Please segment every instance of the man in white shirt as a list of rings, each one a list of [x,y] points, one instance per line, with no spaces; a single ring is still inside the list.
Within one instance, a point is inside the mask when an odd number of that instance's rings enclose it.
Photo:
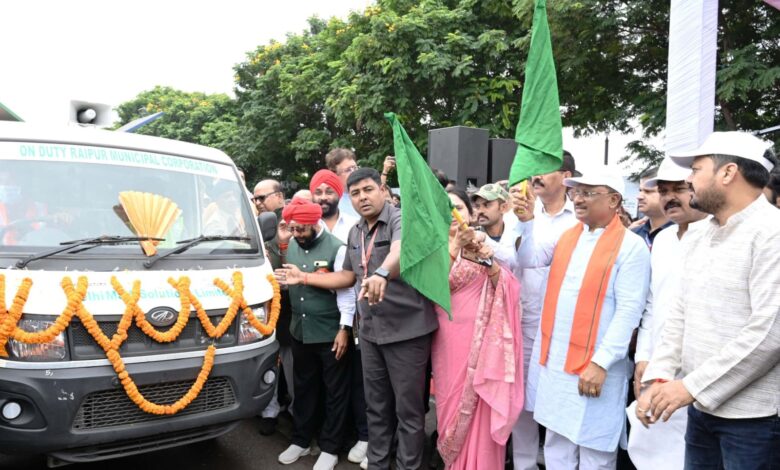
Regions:
[[[675,164],[672,160],[667,158],[662,163],[656,176],[645,181],[645,186],[658,192],[660,205],[665,216],[675,224],[659,232],[655,238],[651,255],[651,281],[646,308],[640,325],[635,356],[634,393],[636,397],[640,396],[641,379],[655,347],[660,341],[664,321],[677,296],[683,294],[680,290],[680,280],[682,272],[682,260],[687,249],[707,223],[707,214],[690,207],[693,193],[685,179],[691,171]],[[626,410],[632,425],[628,443],[628,453],[637,469],[663,468],[680,469],[684,467],[684,435],[687,419],[686,413],[676,413],[669,422],[661,424],[649,429],[641,426],[635,417],[634,403]],[[659,447],[666,450],[658,453]]]
[[[505,221],[504,216],[510,209],[508,192],[498,183],[491,183],[483,186],[475,193],[471,197],[472,204],[478,225],[487,235],[486,242],[494,251],[494,257],[512,270],[515,260],[515,243],[518,236],[513,227],[509,227]]]
[[[346,244],[349,231],[360,219],[340,210],[339,204],[344,192],[344,187],[339,177],[334,172],[324,169],[318,171],[312,178],[310,184],[310,191],[312,195],[312,201],[317,204],[322,208],[322,222],[326,230],[334,235]]]
[[[344,192],[344,187],[338,175],[327,169],[317,171],[310,181],[310,190],[314,203],[319,204],[322,210],[321,224],[324,229],[331,233],[344,243],[347,243],[350,229],[357,223],[359,219],[352,217],[339,209],[339,202]],[[360,350],[355,348],[351,357],[351,405],[352,415],[357,433],[358,441],[351,449],[348,455],[348,460],[353,463],[361,463],[366,457],[368,445],[368,434]]]
[[[769,143],[744,132],[714,132],[696,150],[669,155],[677,164],[692,169],[688,180],[694,189],[693,206],[714,216],[685,255],[681,284],[685,289],[667,315],[662,337],[643,375],[643,384],[647,386],[637,403],[636,416],[647,426],[661,419],[666,421],[680,408],[693,403],[687,410],[685,469],[695,470],[716,468],[751,469],[776,467],[780,440],[780,329],[780,249],[780,211],[768,203],[762,191],[776,162]]]
[[[564,231],[577,224],[572,201],[567,197],[563,179],[572,177],[576,173],[574,157],[568,152],[564,151],[563,163],[558,171],[531,178],[532,193],[530,197],[538,200],[542,204],[535,204],[533,215],[535,221],[533,227],[534,239],[554,243]],[[522,290],[521,300],[522,310],[521,323],[523,338],[524,383],[528,383],[527,378],[528,368],[540,320],[549,266],[529,268],[517,268],[513,271],[521,284]],[[513,429],[512,436],[513,461],[515,470],[524,470],[539,469],[537,464],[539,449],[539,425],[534,421],[532,411],[523,410]],[[522,198],[518,184],[509,189],[513,201]],[[517,221],[517,215],[511,212],[511,216]]]

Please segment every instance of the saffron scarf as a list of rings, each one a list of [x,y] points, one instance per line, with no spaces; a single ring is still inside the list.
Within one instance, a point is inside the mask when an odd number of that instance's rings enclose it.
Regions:
[[[579,292],[575,309],[564,370],[569,373],[577,375],[585,369],[594,353],[601,313],[611,274],[626,231],[616,214],[598,240],[589,260]],[[567,271],[570,260],[585,226],[580,223],[564,233],[559,240],[555,249],[549,274],[541,321],[541,332],[542,336],[540,360],[540,365],[546,365],[554,324],[560,290]]]

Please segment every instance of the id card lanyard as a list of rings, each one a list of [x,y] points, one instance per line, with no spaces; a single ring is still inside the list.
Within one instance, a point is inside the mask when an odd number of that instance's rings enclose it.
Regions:
[[[376,227],[372,236],[369,242],[368,250],[366,250],[365,245],[365,237],[364,233],[361,228],[361,261],[363,266],[364,280],[368,275],[368,262],[370,259],[374,245],[375,239],[379,230]]]
[[[377,235],[378,231],[378,227],[374,227],[374,232],[369,242],[368,250],[366,250],[365,245],[365,235],[362,229],[360,233],[361,247],[361,261],[363,269],[364,279],[368,276],[368,262],[370,259],[373,250],[375,239]],[[357,333],[354,335],[355,341],[355,345],[359,347],[358,337]],[[359,312],[355,312],[357,313],[356,317],[358,324],[359,329]]]

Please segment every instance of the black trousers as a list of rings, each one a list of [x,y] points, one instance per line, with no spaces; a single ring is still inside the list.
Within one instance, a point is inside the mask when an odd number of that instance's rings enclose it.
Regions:
[[[368,453],[368,469],[373,470],[389,470],[391,466],[391,451],[394,435],[398,440],[395,463],[396,470],[417,470],[421,468],[425,441],[425,411],[424,402],[426,370],[430,355],[432,335],[428,334],[423,336],[400,342],[380,345],[364,340],[360,341],[362,356],[364,386],[367,408],[369,442]]]
[[[360,349],[351,346],[350,349],[353,349],[352,362],[351,398],[353,419],[359,441],[368,441],[368,428],[366,412],[367,408],[364,390],[362,366],[362,357]]]
[[[304,448],[309,447],[314,434],[320,429],[318,441],[321,451],[338,455],[342,445],[345,422],[350,401],[351,361],[349,348],[340,360],[335,360],[335,352],[331,351],[333,342],[325,343],[305,344],[292,338],[294,387],[295,399],[293,405],[293,425],[292,443]]]

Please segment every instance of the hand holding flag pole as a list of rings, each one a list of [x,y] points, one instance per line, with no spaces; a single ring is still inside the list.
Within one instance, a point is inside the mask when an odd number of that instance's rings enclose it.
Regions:
[[[452,215],[457,221],[461,229],[466,230],[470,227],[469,226],[460,213],[457,208],[452,208]]]

